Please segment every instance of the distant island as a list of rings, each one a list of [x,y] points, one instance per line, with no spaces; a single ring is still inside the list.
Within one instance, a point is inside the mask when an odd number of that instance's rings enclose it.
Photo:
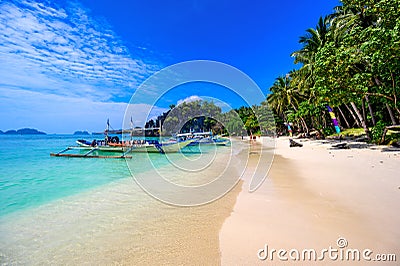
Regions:
[[[39,131],[35,129],[27,128],[21,128],[23,129],[13,130],[8,130],[4,132],[0,130],[0,134],[11,135],[46,135],[46,133],[44,132]]]
[[[91,135],[86,131],[76,131],[72,134],[75,135]]]

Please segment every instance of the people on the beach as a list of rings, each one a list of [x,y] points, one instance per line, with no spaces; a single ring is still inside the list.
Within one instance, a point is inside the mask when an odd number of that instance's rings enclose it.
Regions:
[[[290,137],[292,137],[293,133],[292,135],[292,130],[291,125],[293,124],[289,123],[285,123],[285,124],[287,127],[288,132]]]

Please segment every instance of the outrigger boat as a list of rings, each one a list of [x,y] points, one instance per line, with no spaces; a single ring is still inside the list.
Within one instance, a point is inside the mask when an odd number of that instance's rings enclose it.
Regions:
[[[127,154],[135,152],[158,153],[172,153],[177,152],[196,140],[193,136],[189,137],[180,136],[166,141],[161,141],[150,139],[120,141],[118,136],[110,137],[108,136],[109,128],[109,121],[107,121],[107,128],[105,132],[106,136],[104,140],[94,140],[91,142],[86,140],[80,139],[75,142],[79,145],[77,146],[71,146],[57,153],[51,153],[50,156],[63,157],[99,158],[133,158]],[[71,150],[89,150],[85,153],[81,153],[77,154],[65,153]],[[108,155],[110,153],[123,153],[120,155]],[[107,153],[107,155],[99,155],[99,152]]]
[[[146,140],[130,141],[115,143],[107,143],[106,145],[104,141],[95,141],[91,142],[84,140],[76,140],[78,146],[71,146],[60,152],[56,153],[51,153],[50,156],[69,157],[99,158],[132,158],[127,154],[135,152],[158,153],[170,153],[177,152],[181,149],[185,147],[197,139],[187,139],[185,140],[171,140],[164,142],[159,142],[156,140]],[[123,153],[117,156],[111,155],[93,155],[92,153],[96,151],[112,153]],[[71,150],[88,150],[88,152],[81,154],[76,154],[64,153]]]
[[[116,142],[108,142],[106,145],[103,140],[90,142],[85,140],[77,140],[76,143],[80,146],[71,147],[69,148],[76,149],[89,149],[96,148],[101,151],[116,152],[141,152],[168,153],[177,152],[181,149],[187,146],[197,140],[192,138],[179,138],[177,139],[172,139],[165,141],[160,142],[157,140],[135,140]]]
[[[156,140],[147,140],[139,144],[135,144],[125,143],[122,145],[116,145],[92,146],[88,144],[92,142],[81,140],[76,141],[81,146],[71,146],[57,153],[50,153],[50,156],[71,157],[99,158],[133,158],[127,154],[135,152],[160,153],[166,153],[177,152],[191,143],[196,139],[188,139],[190,140],[178,141],[173,141],[161,142],[161,143]],[[118,156],[106,155],[90,155],[96,151],[114,153],[121,153],[123,154]],[[64,153],[70,150],[88,150],[88,152],[83,154],[70,154]]]

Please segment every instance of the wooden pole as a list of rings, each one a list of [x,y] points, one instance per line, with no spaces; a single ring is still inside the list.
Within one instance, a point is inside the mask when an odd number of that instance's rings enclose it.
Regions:
[[[361,125],[357,118],[356,117],[354,113],[347,104],[344,104],[346,108],[347,108],[354,120],[358,127],[361,127]]]
[[[367,94],[365,97],[368,107],[371,117],[371,119],[374,127],[376,124],[376,122],[375,117],[373,112],[372,107],[370,103]]]
[[[362,117],[366,124],[367,124],[366,111],[365,104],[365,100],[366,99],[362,98]]]
[[[80,158],[96,158],[113,159],[117,159],[132,158],[132,156],[123,156],[125,155],[117,156],[113,156],[99,155],[85,156],[81,154],[64,154],[50,153],[50,156],[59,157],[63,157]]]
[[[339,113],[340,113],[344,120],[347,126],[347,128],[350,128],[350,125],[341,109],[339,105],[338,107]]]
[[[85,157],[91,153],[97,150],[98,150],[98,148],[94,148],[92,149],[88,152],[83,155]]]
[[[61,154],[71,149],[69,148],[71,147],[69,147],[65,149],[57,153],[57,154]]]
[[[354,102],[350,102],[350,103],[354,110],[361,122],[363,128],[366,134],[368,140],[370,140],[371,139],[369,134],[369,130],[365,120],[363,118],[357,107]]]
[[[389,113],[391,119],[392,125],[396,125],[396,121],[392,111],[389,105],[387,104],[389,103],[386,103],[386,107]]]

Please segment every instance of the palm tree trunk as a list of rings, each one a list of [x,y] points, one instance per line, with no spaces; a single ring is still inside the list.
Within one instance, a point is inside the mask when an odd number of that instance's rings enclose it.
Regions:
[[[327,128],[327,119],[326,118],[327,116],[325,111],[323,111],[323,121],[322,121],[323,123],[323,127],[326,128]]]
[[[315,118],[311,116],[311,127],[312,129],[318,127],[316,125]]]
[[[339,113],[340,113],[344,120],[347,126],[347,128],[350,128],[349,122],[347,120],[340,107],[339,105],[338,107]]]
[[[366,111],[365,104],[365,100],[363,97],[361,101],[362,103],[362,117],[366,124],[367,124]]]
[[[306,123],[304,119],[300,116],[300,120],[304,129],[306,130],[306,133],[309,133],[309,130]],[[293,103],[291,103],[291,105],[295,111],[296,112],[297,112],[297,108],[295,107]]]
[[[358,127],[361,127],[361,125],[359,121],[357,119],[354,113],[347,104],[344,104],[350,113]]]
[[[363,128],[367,136],[368,141],[369,140],[371,139],[370,137],[370,133],[367,125],[365,120],[363,118],[360,112],[354,102],[352,102],[350,103],[354,110],[361,122]]]
[[[400,116],[400,109],[395,107],[395,109]]]
[[[300,117],[300,118],[305,129],[306,133],[309,133],[309,130],[307,125],[304,119],[305,118]]]
[[[297,127],[299,128],[301,132],[304,132],[304,129],[302,123],[297,123]]]
[[[386,107],[389,113],[392,123],[392,125],[396,125],[396,120],[393,114],[392,110],[389,105],[390,104],[386,103]]]
[[[374,127],[376,124],[376,122],[375,117],[373,112],[372,107],[370,103],[367,94],[365,97],[368,107],[371,117],[371,119]]]
[[[396,106],[398,106],[397,101],[396,89],[394,88],[396,88],[396,84],[393,72],[389,72],[391,73],[392,81],[392,83],[394,103],[394,107],[398,114],[400,115],[400,109]]]

